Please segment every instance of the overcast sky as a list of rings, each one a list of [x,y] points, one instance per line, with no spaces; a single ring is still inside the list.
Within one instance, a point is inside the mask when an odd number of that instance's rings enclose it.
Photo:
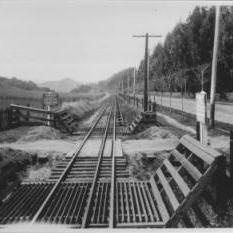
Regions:
[[[93,82],[105,79],[124,68],[135,66],[137,67],[144,54],[144,39],[132,38],[132,34],[143,34],[147,32],[154,34],[160,34],[164,36],[180,21],[185,21],[188,16],[192,11],[197,3],[189,1],[185,3],[184,1],[176,2],[140,1],[111,1],[97,0],[93,1],[83,0],[76,0],[72,1],[64,0],[0,0],[0,76],[15,77],[26,80],[31,80],[39,83],[48,80],[58,80],[64,78],[71,78],[80,82]],[[157,42],[161,41],[165,38],[157,39],[154,38],[150,40],[150,51],[152,51]]]

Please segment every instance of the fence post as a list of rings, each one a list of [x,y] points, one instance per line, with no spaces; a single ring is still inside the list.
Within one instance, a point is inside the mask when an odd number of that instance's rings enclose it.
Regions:
[[[9,111],[9,127],[12,127],[13,117],[13,110],[10,106]]]
[[[149,98],[148,103],[147,107],[148,107],[147,111],[151,111],[151,100]]]
[[[154,112],[156,112],[156,102],[154,102],[152,106],[153,107],[152,110]]]
[[[7,110],[1,110],[1,126],[2,130],[6,130],[8,122],[8,117]]]

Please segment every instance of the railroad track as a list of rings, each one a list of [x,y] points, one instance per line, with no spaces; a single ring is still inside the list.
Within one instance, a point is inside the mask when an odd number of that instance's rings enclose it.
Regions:
[[[115,133],[114,131],[113,133],[114,129],[112,121],[110,125],[109,124],[108,132],[107,132],[110,137],[114,132],[117,136],[125,135],[129,134],[128,127],[127,129],[127,124],[123,117],[120,106],[118,98],[116,100],[115,106],[116,104],[116,112],[115,123],[116,127],[115,128]],[[99,137],[103,132],[103,128],[101,125],[97,125],[94,129],[91,136],[94,137]],[[87,128],[83,128],[71,134],[76,135],[82,136],[87,134],[88,130]],[[113,118],[110,120],[113,121]]]
[[[28,222],[29,224],[40,223],[65,224],[71,227],[81,228],[100,227],[155,227],[174,226],[180,219],[187,223],[187,216],[181,219],[182,211],[186,211],[196,201],[212,175],[217,170],[217,166],[221,161],[221,154],[207,148],[188,136],[184,136],[178,145],[164,161],[149,180],[141,181],[130,178],[125,156],[118,157],[116,151],[117,125],[121,116],[117,99],[112,97],[100,110],[88,132],[81,143],[77,145],[77,149],[73,151],[65,158],[57,163],[50,177],[44,182],[23,182],[0,207],[0,225],[6,225],[21,222]],[[99,140],[99,149],[95,156],[82,156],[82,151],[90,139],[96,127],[102,128],[102,134]],[[194,205],[193,209],[200,213],[198,207]],[[112,128],[111,134],[109,134],[109,128]]]
[[[7,224],[24,221],[28,221],[32,224],[36,222],[43,222],[68,224],[80,227],[86,227],[98,225],[108,226],[109,214],[110,191],[112,188],[112,182],[116,178],[128,178],[129,174],[126,169],[128,164],[124,157],[115,158],[114,153],[114,149],[116,137],[116,122],[120,115],[118,102],[116,98],[111,98],[100,110],[90,129],[86,134],[81,144],[77,145],[77,149],[71,153],[71,156],[65,158],[57,163],[50,176],[45,182],[38,182],[32,183],[27,181],[22,183],[3,205],[0,211],[0,224]],[[99,139],[100,142],[99,151],[96,157],[80,157],[82,150],[97,128],[103,137]],[[107,141],[111,144],[111,148],[105,151]],[[115,165],[118,171],[115,174]],[[100,125],[101,120],[103,121]]]

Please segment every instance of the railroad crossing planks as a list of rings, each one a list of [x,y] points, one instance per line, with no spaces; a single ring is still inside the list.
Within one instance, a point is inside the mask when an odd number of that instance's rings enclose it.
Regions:
[[[114,204],[113,227],[167,227],[176,226],[181,217],[187,224],[187,211],[190,207],[198,214],[204,224],[208,224],[195,202],[204,189],[218,167],[218,163],[222,156],[218,153],[209,148],[199,144],[196,140],[188,136],[184,136],[178,145],[162,163],[150,180],[142,181],[131,179],[127,170],[127,160],[123,157],[115,157],[114,164],[111,157],[103,157],[100,168],[100,175],[93,193],[93,201],[90,208],[87,227],[108,227],[110,223],[110,203]],[[73,167],[67,173],[67,177],[60,184],[57,190],[38,217],[38,221],[52,223],[66,224],[78,227],[82,226],[86,206],[92,184],[93,177],[93,173],[97,165],[97,157],[81,157],[74,160]],[[47,182],[37,183],[32,184],[28,183],[22,184],[1,207],[0,212],[0,224],[6,224],[14,222],[30,221],[51,190],[63,167],[71,160],[67,158],[56,166]],[[114,178],[115,191],[113,196],[111,193],[112,178],[111,174],[112,166],[114,166],[115,180]]]
[[[184,216],[186,212],[194,203],[198,197],[205,188],[214,172],[216,171],[218,164],[222,158],[221,154],[215,151],[211,150],[206,146],[201,145],[198,141],[186,135],[180,141],[180,142],[176,148],[167,159],[165,159],[163,163],[152,178],[159,187],[159,191],[166,207],[169,213],[169,217],[165,224],[166,227],[170,227],[176,225],[180,219],[180,216]]]

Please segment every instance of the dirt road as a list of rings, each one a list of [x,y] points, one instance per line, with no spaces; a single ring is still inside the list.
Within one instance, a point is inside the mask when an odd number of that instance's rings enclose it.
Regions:
[[[233,124],[233,104],[224,104],[216,103],[216,112],[215,119],[222,122],[229,123]],[[188,113],[196,114],[196,104],[195,100],[191,99],[184,99],[183,104],[183,110]],[[171,107],[177,109],[181,110],[182,108],[182,102],[180,98],[172,98],[171,101]],[[162,100],[162,105],[165,106],[170,107],[170,98],[168,97],[163,97]],[[156,102],[159,104],[161,104],[161,97],[157,96],[155,98]],[[209,102],[208,104],[208,109],[207,114],[209,118]],[[151,100],[153,100],[154,98],[155,97],[151,96]]]

